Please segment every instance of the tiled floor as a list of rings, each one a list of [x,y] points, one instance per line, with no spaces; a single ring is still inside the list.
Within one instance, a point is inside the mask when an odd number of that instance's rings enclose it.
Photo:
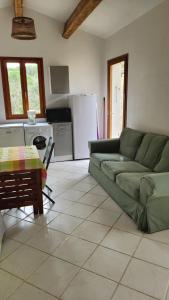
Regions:
[[[163,300],[166,289],[169,282],[169,230],[149,235],[139,232],[133,222],[105,192],[88,173],[88,161],[77,161],[51,164],[47,183],[54,189],[53,196],[56,202],[54,206],[44,199],[44,215],[34,219],[31,206],[20,210],[15,209],[2,212],[6,228],[6,234],[0,259],[0,300],[52,300],[56,299],[65,300],[152,300],[158,299]]]

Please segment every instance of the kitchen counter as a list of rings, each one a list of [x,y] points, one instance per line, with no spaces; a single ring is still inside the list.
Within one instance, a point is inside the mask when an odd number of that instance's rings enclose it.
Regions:
[[[24,124],[22,123],[8,123],[4,124],[0,124],[0,128],[7,128],[20,127],[18,128],[23,127]]]

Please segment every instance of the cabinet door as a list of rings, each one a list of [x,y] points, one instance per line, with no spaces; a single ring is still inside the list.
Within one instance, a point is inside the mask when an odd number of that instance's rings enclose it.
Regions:
[[[53,139],[55,143],[54,152],[54,156],[68,156],[68,155],[72,156],[72,124],[70,123],[61,123],[57,123],[53,124]]]
[[[10,147],[19,146],[23,146],[25,145],[24,138],[24,132],[23,128],[14,128],[10,127],[8,128],[0,128],[0,147]]]

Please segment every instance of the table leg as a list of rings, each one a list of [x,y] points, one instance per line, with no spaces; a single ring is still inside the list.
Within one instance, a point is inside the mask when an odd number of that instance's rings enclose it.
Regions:
[[[39,206],[39,214],[43,214],[43,201],[42,201]]]
[[[39,212],[37,204],[35,205],[33,205],[33,209],[34,215],[37,215]]]
[[[43,204],[42,189],[42,183],[41,174],[41,170],[38,170],[37,175],[37,196],[38,208],[38,212],[39,214],[43,214]]]

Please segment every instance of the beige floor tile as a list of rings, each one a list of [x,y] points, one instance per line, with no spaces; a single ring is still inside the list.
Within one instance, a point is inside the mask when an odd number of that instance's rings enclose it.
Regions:
[[[25,221],[27,221],[40,225],[45,225],[49,223],[56,218],[59,214],[58,212],[51,211],[47,209],[44,208],[44,210],[43,215],[39,215],[35,216],[36,215],[32,214],[25,219]]]
[[[156,298],[161,299],[163,299],[163,297],[169,278],[169,270],[163,268],[158,266],[153,265],[149,263],[135,259],[132,259],[132,260],[122,280],[122,284],[132,288]]]
[[[18,287],[22,284],[22,280],[19,279],[2,270],[0,270],[0,299],[2,300],[6,300]]]
[[[100,207],[101,208],[107,209],[109,210],[116,211],[122,213],[123,211],[120,207],[114,200],[109,197]]]
[[[101,209],[99,208],[93,212],[88,218],[88,220],[105,225],[110,226],[111,226],[116,222],[120,215],[121,214],[117,212],[113,212],[106,209]]]
[[[30,214],[25,211],[21,209],[17,209],[15,208],[13,209],[8,210],[7,214],[17,218],[23,219],[27,217],[27,216]]]
[[[20,211],[21,210],[28,215],[32,213],[33,213],[33,206],[32,205],[30,206],[20,207]]]
[[[114,282],[104,278],[97,275],[84,270],[81,270],[79,274],[75,277],[68,288],[65,292],[62,297],[63,300],[110,300],[111,297],[115,289],[116,285]]]
[[[57,180],[53,186],[52,187],[53,192],[51,194],[52,198],[55,193],[55,190],[56,192],[58,188],[62,188],[62,189],[64,192],[72,187],[72,185],[73,185],[77,182],[72,182],[70,179],[70,181],[63,179],[61,180]]]
[[[31,238],[31,237],[34,233],[39,231],[41,228],[41,226],[34,224],[30,222],[28,222],[24,220],[21,221],[11,228],[6,232],[7,237],[18,241],[20,242],[24,242]]]
[[[83,179],[82,182],[89,183],[94,184],[92,185],[97,185],[97,181],[93,178],[95,177],[93,177],[89,175]]]
[[[135,254],[135,258],[139,258],[152,263],[157,264],[163,267],[169,268],[169,245],[155,241],[146,239],[144,238],[138,248]]]
[[[128,263],[130,259],[130,257],[124,254],[119,253],[114,251],[100,246],[101,247],[98,247],[94,253],[88,260],[84,266],[84,268],[90,271],[92,271],[100,275],[104,276],[108,278],[116,281],[119,282]]]
[[[66,190],[66,188],[69,189],[66,187],[68,183],[69,182],[64,179],[66,178],[62,178],[62,176],[58,178],[56,178],[54,183],[49,185],[52,190],[51,196],[53,196],[53,195],[57,189],[59,187],[63,187],[61,188],[65,187],[65,192]],[[46,192],[48,192],[48,191],[46,188]],[[45,197],[44,198],[45,200]]]
[[[70,189],[60,195],[59,196],[60,198],[72,201],[76,201],[80,199],[85,193],[85,192],[73,190],[74,189]]]
[[[7,209],[6,208],[5,213],[9,215],[14,216],[15,216],[16,218],[17,214],[21,214],[23,217],[23,214],[26,216],[32,213],[33,213],[33,206],[25,206],[23,207],[11,209]]]
[[[83,180],[86,175],[87,174],[81,174],[73,172],[65,172],[66,176],[65,174],[65,179],[72,180],[76,180],[76,183],[82,180]],[[76,169],[75,170],[76,172]]]
[[[21,221],[21,219],[11,216],[10,216],[6,214],[4,214],[3,217],[3,221],[6,229],[8,229],[15,225]]]
[[[71,173],[75,173],[81,175],[83,175],[83,178],[87,176],[88,174],[88,169],[86,166],[85,168],[83,167],[75,166],[77,167],[71,166],[70,170],[66,170]]]
[[[18,242],[14,240],[9,240],[11,239],[4,238],[2,245],[2,247],[0,255],[0,261],[1,261],[13,252],[20,246],[21,246],[21,243]]]
[[[51,296],[48,294],[26,283],[25,282],[22,286],[17,289],[11,297],[9,297],[9,300],[58,300],[55,297]]]
[[[42,251],[49,253],[49,254],[53,252],[67,237],[67,235],[61,232],[47,228],[48,227],[43,227],[42,229],[33,235],[31,239],[26,242],[29,245]]]
[[[65,193],[65,191],[69,188],[66,188],[62,186],[58,185],[60,184],[56,185],[56,183],[54,186],[55,188],[52,187],[52,188],[54,191],[52,194],[52,198],[54,199],[63,193]]]
[[[19,208],[22,209],[25,213],[29,214],[28,215],[33,213],[33,207],[31,204],[30,206],[26,206]]]
[[[50,166],[48,170],[48,176],[50,176],[54,178],[56,180],[57,179],[55,170],[52,170],[54,169],[50,167],[52,166],[50,163]]]
[[[70,179],[70,181],[64,179],[63,178],[61,182],[61,180],[57,180],[53,186],[51,186],[51,187],[53,191],[51,194],[52,197],[54,197],[55,192],[59,189],[61,188],[62,190],[62,192],[64,192],[72,187],[73,184]]]
[[[82,191],[83,192],[87,192],[91,190],[94,186],[93,184],[87,183],[86,183],[82,181],[82,182],[79,183],[73,186],[73,190]]]
[[[50,186],[54,184],[56,180],[56,173],[51,171],[48,172],[47,180],[47,184]]]
[[[45,197],[44,196],[43,202],[43,206],[50,201]]]
[[[79,224],[83,222],[83,220],[79,218],[71,216],[64,214],[62,214],[56,218],[50,223],[49,223],[48,227],[54,229],[54,230],[58,230],[68,234],[72,233],[72,232]]]
[[[111,299],[114,300],[155,300],[155,299],[139,292],[133,290],[123,286],[119,285],[119,287],[118,287],[116,292],[113,298]]]
[[[101,186],[98,185],[96,186],[91,190],[90,191],[91,193],[100,195],[107,196],[108,198],[108,194],[106,192]]]
[[[29,282],[43,290],[57,297],[58,297],[62,294],[69,283],[73,278],[76,274],[78,272],[79,268],[69,263],[65,262],[53,257],[49,257],[49,259],[42,265],[40,267],[28,280]]]
[[[75,204],[65,210],[65,213],[70,215],[82,218],[87,218],[92,212],[95,208],[92,206],[86,205],[79,203],[73,203]]]
[[[105,238],[102,242],[101,244],[106,247],[122,252],[129,255],[132,255],[136,249],[140,241],[141,237],[131,234],[130,233],[114,229],[112,229]]]
[[[35,249],[32,248],[25,245],[23,245],[5,259],[0,265],[1,268],[21,278],[25,279],[33,273],[48,256],[44,253]]]
[[[89,159],[84,159],[86,160],[79,160],[75,161],[75,162],[78,166],[85,167],[88,169],[89,161]],[[73,164],[74,165],[74,161],[72,162]]]
[[[108,197],[106,196],[101,195],[93,194],[89,192],[90,193],[85,194],[85,195],[77,201],[80,203],[82,203],[96,207],[97,207]]]
[[[55,181],[55,178],[54,178],[48,174],[46,184],[47,182],[47,186],[48,184],[52,189],[52,187],[55,183],[56,179]]]
[[[88,221],[86,221],[80,225],[73,233],[73,235],[78,237],[95,243],[99,243],[104,237],[110,228],[111,227],[108,227],[103,225]]]
[[[92,176],[88,175],[88,176],[84,178],[82,182],[87,183],[89,183],[95,185],[98,183],[96,181]]]
[[[137,235],[142,236],[143,234],[143,233],[137,229],[137,226],[131,218],[124,213],[125,214],[122,214],[118,221],[116,223],[114,227],[114,228],[121,229],[123,231],[129,232],[134,234]]]
[[[75,203],[69,200],[61,199],[58,197],[57,197],[53,200],[55,200],[55,204],[53,204],[50,202],[47,203],[47,205],[46,203],[44,207],[53,211],[59,212],[63,212],[72,205]]]
[[[68,261],[79,266],[82,266],[86,260],[92,253],[96,247],[96,245],[87,241],[85,241],[75,237],[70,237],[70,238],[66,240],[54,251],[53,255],[57,257]]]
[[[144,236],[149,239],[155,240],[161,242],[163,242],[169,244],[169,229],[167,230],[165,230],[158,232],[150,234],[145,234]]]

